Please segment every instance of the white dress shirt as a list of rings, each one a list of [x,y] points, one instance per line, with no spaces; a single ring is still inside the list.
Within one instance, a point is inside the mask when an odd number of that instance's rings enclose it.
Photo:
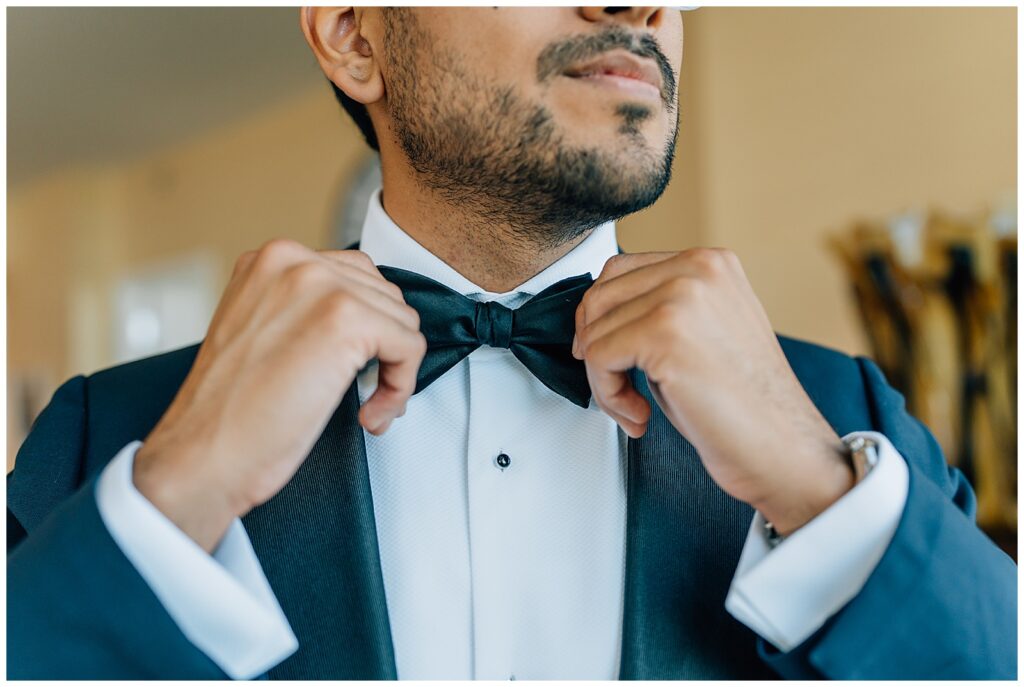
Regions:
[[[407,412],[380,438],[364,432],[383,578],[399,679],[616,679],[619,667],[625,566],[626,436],[593,402],[584,410],[546,388],[508,350],[482,346],[408,401]],[[102,473],[96,494],[100,513],[110,532],[187,637],[233,678],[252,678],[280,662],[298,648],[296,640],[264,576],[240,520],[234,522],[212,556],[206,554],[135,490],[130,475],[139,441],[125,447]],[[883,435],[865,432],[881,444],[879,465],[845,496],[774,549],[768,549],[759,514],[753,519],[726,603],[729,612],[783,651],[798,645],[860,590],[895,533],[907,495],[907,465]],[[371,198],[359,247],[376,262],[421,273],[471,298],[516,307],[560,279],[589,272],[594,278],[617,249],[614,223],[601,225],[570,253],[505,295],[485,292],[421,246],[393,222],[381,206],[379,189]],[[370,365],[356,379],[361,403],[376,385],[376,365]]]

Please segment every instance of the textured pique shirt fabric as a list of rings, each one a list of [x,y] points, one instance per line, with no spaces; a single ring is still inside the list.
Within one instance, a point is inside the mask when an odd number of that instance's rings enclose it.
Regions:
[[[482,346],[408,401],[407,410],[382,437],[364,432],[384,586],[399,679],[613,679],[618,677],[624,592],[627,438],[593,402],[583,409],[546,388],[508,350]],[[125,447],[102,473],[96,495],[102,518],[114,538],[188,638],[233,678],[256,677],[294,652],[298,643],[267,582],[240,520],[233,523],[212,557],[195,545],[132,486],[131,467],[139,441]],[[892,539],[907,496],[907,465],[883,435],[865,432],[881,444],[879,465],[848,494],[773,550],[766,544],[761,516],[755,514],[726,603],[727,610],[782,651],[798,645],[860,590]],[[507,294],[486,293],[420,245],[386,215],[379,188],[371,197],[359,247],[376,263],[421,273],[470,298],[515,307],[559,280],[584,273],[597,277],[608,258],[617,252],[614,223],[601,225],[568,254]],[[356,378],[361,403],[376,387],[377,366],[371,362]]]

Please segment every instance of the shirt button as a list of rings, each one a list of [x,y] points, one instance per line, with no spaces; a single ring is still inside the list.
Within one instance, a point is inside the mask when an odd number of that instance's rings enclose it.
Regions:
[[[511,460],[508,455],[504,453],[500,453],[496,458],[496,464],[502,471],[510,466]]]

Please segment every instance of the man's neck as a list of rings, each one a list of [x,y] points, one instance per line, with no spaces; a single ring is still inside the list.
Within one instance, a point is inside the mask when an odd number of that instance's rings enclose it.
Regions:
[[[525,282],[568,253],[585,239],[589,232],[585,232],[572,240],[556,245],[545,244],[526,235],[521,229],[474,210],[466,204],[447,202],[436,193],[407,178],[385,175],[381,200],[387,215],[416,241],[471,282],[492,293],[505,293]]]

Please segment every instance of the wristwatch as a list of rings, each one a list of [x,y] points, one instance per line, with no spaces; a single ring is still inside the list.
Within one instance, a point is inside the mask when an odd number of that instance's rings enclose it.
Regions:
[[[856,484],[862,481],[867,474],[877,465],[879,459],[878,448],[878,443],[872,439],[861,435],[857,435],[848,439],[842,439],[846,449],[845,455],[854,473]],[[772,523],[764,520],[764,534],[770,549],[778,546],[787,536],[779,534]]]

